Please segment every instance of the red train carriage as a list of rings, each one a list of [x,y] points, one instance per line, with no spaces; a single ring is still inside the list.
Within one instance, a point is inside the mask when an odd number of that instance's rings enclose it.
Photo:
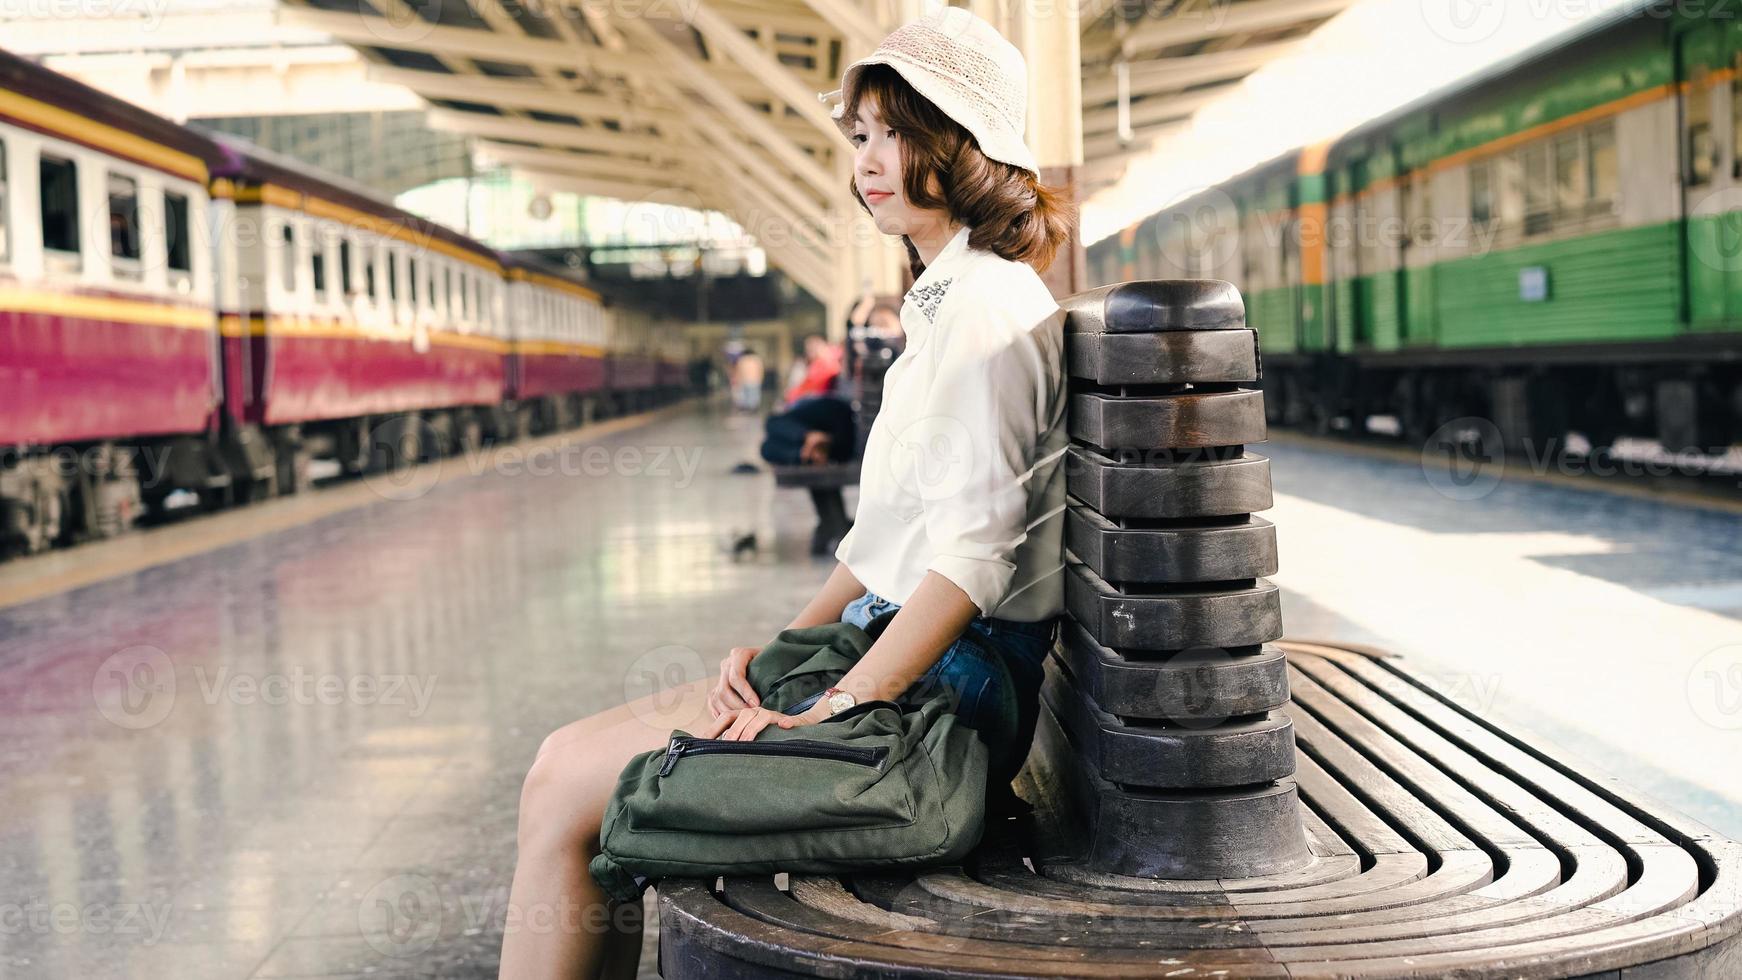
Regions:
[[[0,51],[0,454],[0,549],[34,551],[62,538],[115,534],[129,527],[143,507],[139,485],[162,486],[160,467],[179,440],[199,444],[212,429],[218,404],[213,262],[205,241],[208,172],[219,158],[216,145],[189,130],[12,55]]]
[[[512,338],[508,364],[507,398],[518,405],[521,428],[545,432],[592,420],[601,413],[608,388],[607,347],[608,318],[598,294],[557,270],[520,256],[502,256],[507,272],[507,298]]]
[[[508,345],[503,268],[492,249],[405,212],[337,179],[311,177],[300,164],[224,139],[225,161],[214,170],[212,194],[223,232],[217,240],[224,272],[218,279],[228,423],[243,457],[237,461],[255,492],[290,492],[305,481],[310,458],[331,455],[350,471],[393,463],[392,457],[428,453],[421,440],[473,444],[507,426],[501,409]],[[416,419],[416,423],[387,426],[389,439],[369,439],[387,419]]]

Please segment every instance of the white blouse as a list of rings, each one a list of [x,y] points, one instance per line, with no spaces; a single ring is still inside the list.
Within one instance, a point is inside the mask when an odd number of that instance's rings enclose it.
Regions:
[[[904,604],[929,569],[961,587],[984,616],[1023,621],[1044,620],[1063,611],[1064,454],[1067,444],[1062,311],[1032,266],[968,246],[969,228],[964,226],[928,265],[905,295],[900,314],[908,345],[885,373],[881,406],[867,438],[855,522],[834,553],[869,591]]]

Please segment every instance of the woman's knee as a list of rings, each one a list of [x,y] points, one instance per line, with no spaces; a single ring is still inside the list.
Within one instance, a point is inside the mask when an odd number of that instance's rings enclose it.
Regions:
[[[597,842],[604,811],[621,767],[609,768],[604,753],[575,751],[568,740],[556,738],[560,731],[549,736],[524,778],[520,800],[519,835],[522,846],[594,848]]]

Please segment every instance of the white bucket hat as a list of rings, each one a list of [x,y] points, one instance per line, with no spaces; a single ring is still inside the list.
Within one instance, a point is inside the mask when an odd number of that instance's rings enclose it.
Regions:
[[[1020,51],[988,23],[964,8],[939,7],[891,32],[870,55],[849,65],[843,72],[841,88],[818,96],[823,101],[841,97],[831,116],[844,134],[851,136],[854,120],[844,118],[847,92],[851,90],[861,69],[872,64],[886,64],[896,70],[909,85],[972,135],[986,157],[1039,174],[1037,162],[1024,140],[1028,81],[1025,61]]]

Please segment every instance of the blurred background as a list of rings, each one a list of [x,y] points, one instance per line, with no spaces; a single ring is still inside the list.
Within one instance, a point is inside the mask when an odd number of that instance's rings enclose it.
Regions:
[[[0,976],[494,975],[521,779],[542,735],[568,720],[714,674],[724,651],[772,636],[826,579],[857,490],[857,461],[887,366],[900,354],[908,259],[850,197],[851,154],[817,96],[922,4],[898,0],[15,0],[0,13]],[[1080,202],[1080,233],[1044,276],[1058,297],[1134,279],[1216,278],[1239,287],[1262,354],[1288,637],[1365,643],[1402,655],[1466,709],[1534,731],[1733,837],[1742,832],[1742,220],[1742,3],[1617,0],[1118,0],[1084,5],[968,0],[1024,52],[1031,74],[1028,133],[1045,179]]]

